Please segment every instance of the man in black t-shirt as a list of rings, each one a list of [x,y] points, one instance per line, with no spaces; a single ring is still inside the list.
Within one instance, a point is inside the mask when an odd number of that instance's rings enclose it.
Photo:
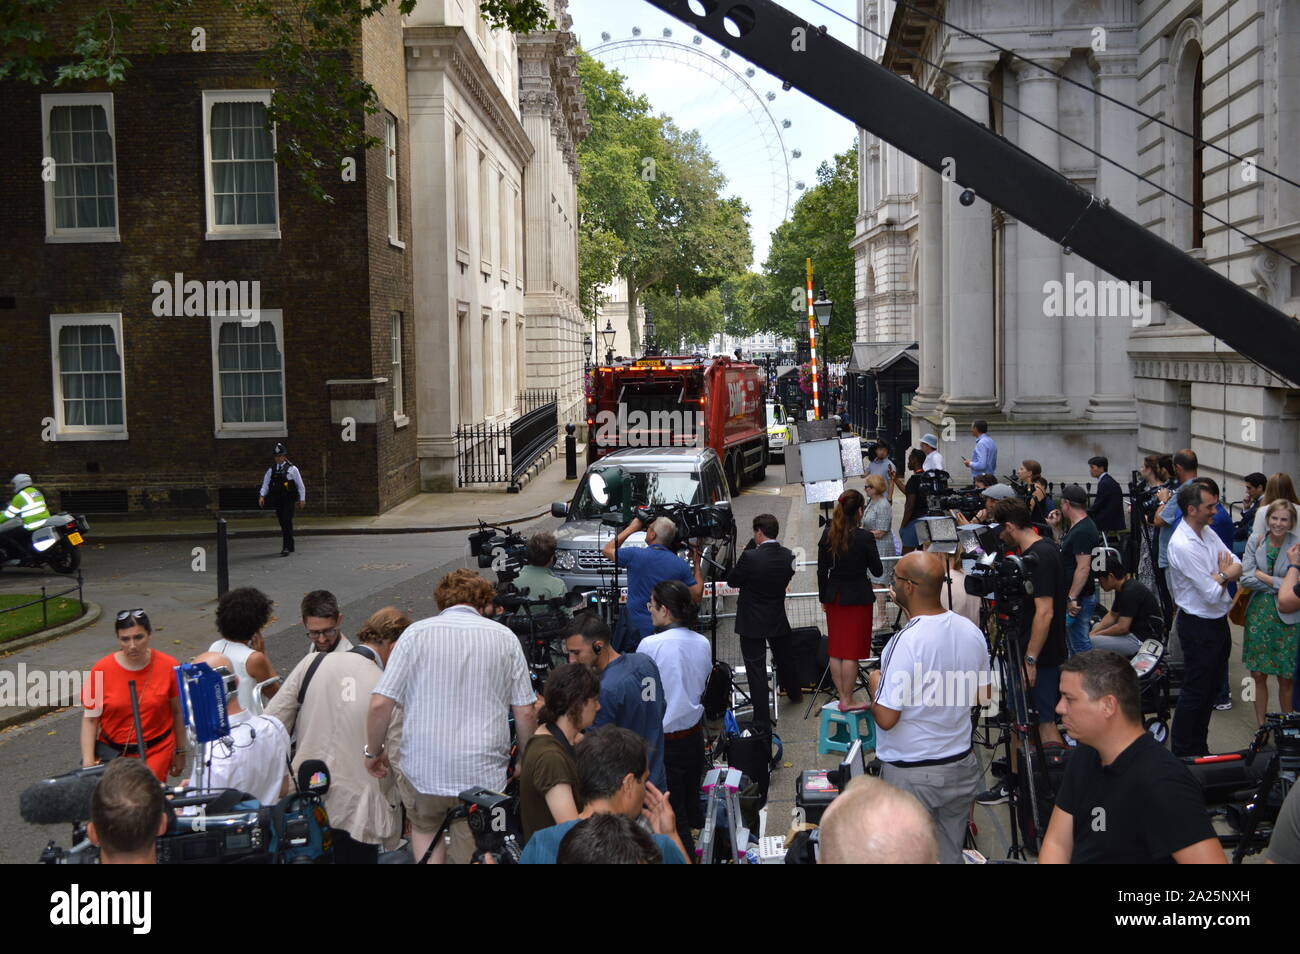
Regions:
[[[1138,580],[1129,578],[1122,560],[1115,551],[1107,551],[1103,568],[1097,579],[1102,589],[1116,594],[1112,608],[1093,629],[1090,636],[1094,648],[1110,650],[1131,658],[1138,650],[1143,640],[1150,638],[1164,639],[1164,629],[1161,609],[1156,595]]]
[[[1061,490],[1061,509],[1048,516],[1048,520],[1054,527],[1063,520],[1070,526],[1060,543],[1067,591],[1067,613],[1066,626],[1068,651],[1071,655],[1091,649],[1088,633],[1097,599],[1092,578],[1093,562],[1101,548],[1101,536],[1093,520],[1087,513],[1087,493],[1078,484],[1071,484]]]
[[[1227,864],[1226,856],[1211,826],[1201,791],[1186,766],[1142,729],[1138,677],[1124,656],[1099,649],[1073,656],[1061,666],[1061,699],[1058,708],[1067,730],[1079,743],[1067,767],[1039,856],[1039,863],[1178,864]]]
[[[992,507],[993,521],[1002,525],[1001,535],[1003,542],[1032,558],[1028,571],[1033,585],[1034,613],[1027,642],[1022,642],[1020,650],[1024,668],[1019,673],[1029,705],[1037,712],[1037,729],[1042,743],[1062,744],[1063,740],[1055,721],[1055,709],[1058,697],[1059,667],[1066,659],[1065,588],[1060,551],[1054,542],[1039,537],[1032,525],[1029,511],[1023,500],[1012,498],[998,501]],[[983,805],[998,804],[1007,800],[1016,781],[1010,777],[993,788],[979,795],[976,800]],[[1012,777],[1018,771],[1017,748],[1011,749]],[[1010,678],[1017,679],[1017,673],[1013,671]]]

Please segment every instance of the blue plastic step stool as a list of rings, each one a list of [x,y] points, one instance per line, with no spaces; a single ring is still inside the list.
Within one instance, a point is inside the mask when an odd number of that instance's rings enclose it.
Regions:
[[[861,710],[853,712],[840,712],[836,700],[822,706],[819,731],[818,748],[819,755],[835,752],[847,752],[855,740],[861,740],[863,750],[874,750],[876,745],[876,730],[874,720],[869,710]]]

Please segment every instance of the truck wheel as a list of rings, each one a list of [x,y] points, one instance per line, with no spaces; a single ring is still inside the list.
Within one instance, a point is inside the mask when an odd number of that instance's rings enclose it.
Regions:
[[[741,479],[739,453],[733,452],[726,460],[724,468],[730,493],[733,497],[739,494],[741,486]]]
[[[754,473],[754,482],[761,482],[765,479],[766,471],[769,461],[769,449],[765,446],[762,451],[760,464]]]

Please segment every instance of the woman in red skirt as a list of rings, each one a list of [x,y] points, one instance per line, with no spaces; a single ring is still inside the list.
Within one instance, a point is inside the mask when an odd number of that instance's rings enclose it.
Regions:
[[[857,681],[858,661],[870,657],[874,595],[871,575],[882,576],[884,572],[873,535],[859,526],[866,504],[863,496],[858,490],[847,490],[839,497],[830,523],[823,533],[818,546],[818,582],[819,596],[827,618],[830,673],[837,690],[840,710],[847,711],[866,709],[866,705],[853,703],[853,695]]]

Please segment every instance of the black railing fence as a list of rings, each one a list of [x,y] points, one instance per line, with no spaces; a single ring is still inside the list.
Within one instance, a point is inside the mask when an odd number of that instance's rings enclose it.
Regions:
[[[519,477],[558,440],[558,407],[556,391],[531,390],[519,395],[519,406],[524,413],[510,423],[464,425],[456,433],[458,464],[458,486],[479,483],[508,483],[511,491],[517,490]]]

